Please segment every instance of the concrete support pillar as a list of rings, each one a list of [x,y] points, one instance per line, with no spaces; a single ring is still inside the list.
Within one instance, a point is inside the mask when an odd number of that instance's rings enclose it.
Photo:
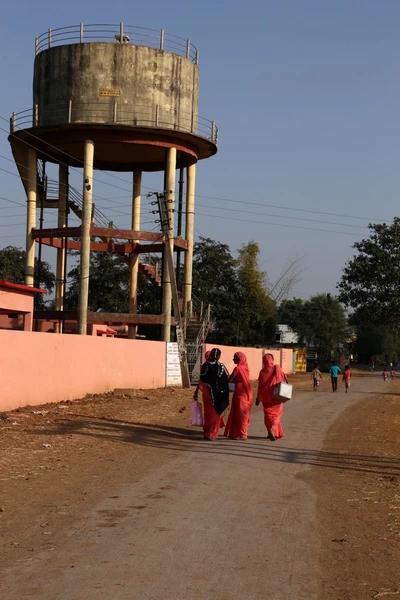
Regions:
[[[36,212],[37,190],[37,152],[29,147],[28,154],[28,167],[27,190],[27,218],[26,241],[26,251],[25,274],[25,284],[32,287],[34,286],[34,274],[35,252],[35,241],[32,239],[31,230],[36,227]]]
[[[133,175],[132,215],[132,230],[136,231],[140,231],[141,194],[141,189],[142,171],[136,171]],[[129,312],[135,314],[137,313],[137,299],[138,281],[139,259],[139,254],[132,252],[130,259],[130,287]],[[133,325],[128,325],[128,339],[136,339],[137,326]],[[138,245],[138,241],[134,241],[134,248]]]
[[[194,236],[195,187],[196,169],[196,163],[187,168],[187,189],[186,212],[186,240],[188,244],[188,248],[185,254],[185,256],[183,290],[183,309],[184,317],[187,317],[188,307],[188,303],[191,302],[192,296],[192,266],[193,258]]]
[[[169,217],[171,229],[171,247],[173,252],[174,240],[174,213],[172,212],[174,208],[175,194],[176,164],[176,148],[167,149],[165,181],[166,181],[166,189],[165,191],[168,209],[169,213]],[[163,275],[163,295],[162,308],[164,316],[164,324],[162,328],[162,340],[166,342],[170,342],[171,322],[172,296],[170,275],[168,267],[168,261],[164,260]]]
[[[65,238],[62,241],[62,248],[57,248],[56,278],[55,301],[55,309],[61,311],[64,309],[63,303],[65,283]],[[59,194],[58,217],[58,228],[65,228],[67,220],[67,195],[68,173],[68,165],[59,165]],[[62,333],[63,323],[61,320],[60,322],[55,324],[55,332]]]
[[[79,292],[78,321],[78,333],[85,336],[87,332],[87,316],[89,285],[90,261],[90,228],[92,220],[93,167],[94,151],[94,142],[90,140],[86,140],[84,150],[83,194],[83,207],[82,216],[81,239],[80,273]]]

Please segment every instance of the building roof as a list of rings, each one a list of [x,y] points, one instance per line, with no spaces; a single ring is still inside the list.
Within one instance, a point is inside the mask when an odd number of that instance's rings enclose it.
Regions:
[[[19,291],[25,293],[39,293],[48,294],[47,290],[45,290],[38,288],[29,286],[22,284],[18,284],[14,283],[4,280],[0,280],[0,288],[4,288],[9,289],[13,291]]]

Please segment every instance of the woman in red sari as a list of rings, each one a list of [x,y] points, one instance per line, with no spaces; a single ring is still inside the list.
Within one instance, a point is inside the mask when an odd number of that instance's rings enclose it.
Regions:
[[[205,440],[213,440],[218,439],[219,429],[225,426],[225,422],[223,418],[222,414],[229,404],[228,372],[223,364],[219,362],[221,351],[217,348],[215,348],[205,355],[206,361],[202,366],[201,371],[200,378],[198,386],[202,393],[204,412],[204,423],[203,427]],[[197,400],[197,388],[193,399]]]
[[[249,369],[246,356],[243,352],[237,352],[234,356],[234,362],[236,366],[228,381],[235,383],[235,388],[232,399],[231,408],[224,434],[227,437],[231,439],[247,439],[247,433],[250,420],[250,414],[252,403],[252,394],[250,382]]]
[[[280,420],[283,413],[283,402],[273,399],[273,391],[274,385],[287,380],[286,376],[279,365],[274,365],[274,357],[270,354],[265,354],[263,358],[263,367],[259,374],[258,387],[256,405],[261,401],[263,405],[264,415],[264,422],[268,432],[268,438],[273,441],[284,436]]]

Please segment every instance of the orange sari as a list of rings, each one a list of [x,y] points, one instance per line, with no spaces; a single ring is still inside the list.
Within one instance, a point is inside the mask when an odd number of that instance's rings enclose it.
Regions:
[[[284,435],[280,420],[283,413],[283,403],[277,400],[273,399],[273,387],[278,383],[286,381],[286,377],[283,371],[279,365],[274,365],[273,355],[269,354],[265,354],[263,358],[263,368],[259,374],[257,397],[263,404],[264,416],[264,422],[268,431],[271,431],[276,439],[283,437]]]
[[[252,403],[252,393],[251,389],[248,364],[245,354],[238,351],[235,355],[239,361],[232,374],[231,381],[235,384],[235,388],[232,399],[231,407],[225,431],[223,436],[233,439],[247,439],[248,428],[250,421],[250,414]]]

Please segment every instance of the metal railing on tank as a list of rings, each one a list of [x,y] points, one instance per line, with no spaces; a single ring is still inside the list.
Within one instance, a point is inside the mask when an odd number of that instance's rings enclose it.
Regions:
[[[189,39],[185,39],[167,32],[163,29],[159,30],[122,24],[82,24],[59,28],[51,29],[35,38],[35,55],[49,48],[70,43],[110,42],[145,46],[168,51],[183,56],[198,66],[199,52]]]
[[[218,129],[214,121],[209,120],[194,113],[164,107],[157,105],[145,105],[127,104],[114,99],[107,98],[102,102],[89,102],[85,103],[72,101],[50,105],[40,111],[38,104],[33,108],[12,115],[10,122],[10,133],[31,127],[38,127],[45,126],[49,127],[70,124],[116,124],[137,127],[145,127],[176,130],[205,138],[216,144],[218,143]]]

